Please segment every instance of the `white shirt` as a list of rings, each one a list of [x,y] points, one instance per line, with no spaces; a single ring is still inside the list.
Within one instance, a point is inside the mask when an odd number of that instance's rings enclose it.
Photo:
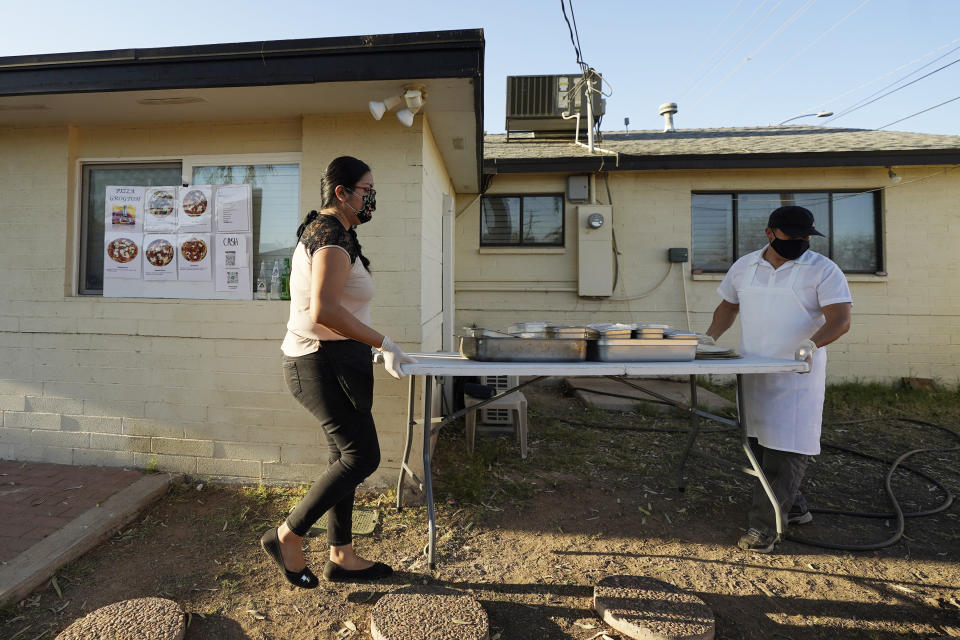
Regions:
[[[847,302],[852,304],[852,298],[848,283],[841,269],[830,259],[809,249],[797,259],[788,261],[776,269],[762,257],[769,245],[763,249],[744,255],[731,266],[717,290],[720,297],[732,304],[739,304],[738,291],[747,286],[767,286],[770,277],[776,278],[775,284],[785,283],[790,276],[792,269],[802,269],[797,278],[795,290],[803,306],[813,315],[823,312],[822,308],[828,305]],[[754,265],[759,263],[753,283],[745,282]]]
[[[295,249],[291,263],[290,286],[291,297],[289,318],[286,335],[281,347],[284,354],[291,357],[297,357],[318,351],[320,340],[345,340],[343,336],[320,324],[312,322],[310,310],[312,271],[312,258],[307,252],[304,245],[301,241]],[[358,257],[352,265],[341,296],[341,305],[360,322],[367,325],[371,324],[370,304],[374,294],[374,284],[371,276]],[[347,250],[337,244],[318,247],[317,251],[342,251],[349,256]]]

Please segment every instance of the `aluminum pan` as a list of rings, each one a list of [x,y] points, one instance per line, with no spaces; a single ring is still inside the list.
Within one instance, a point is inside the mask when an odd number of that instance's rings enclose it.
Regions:
[[[599,339],[591,349],[591,356],[600,361],[619,362],[693,361],[696,355],[697,339],[658,339],[641,338],[637,339]]]
[[[509,362],[570,362],[585,361],[588,341],[584,339],[521,338],[507,338],[460,336],[460,354],[471,360]]]

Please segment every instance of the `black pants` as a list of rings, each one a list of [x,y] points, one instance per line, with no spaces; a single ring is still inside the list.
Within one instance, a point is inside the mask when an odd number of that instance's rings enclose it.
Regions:
[[[327,538],[331,547],[352,543],[352,513],[356,487],[376,470],[380,462],[380,450],[371,410],[373,397],[373,374],[370,346],[352,340],[322,341],[318,351],[304,356],[283,358],[283,370],[286,384],[296,399],[319,420],[327,440],[329,451],[329,466],[287,518],[286,523],[293,533],[303,537],[322,514],[327,513]]]
[[[795,501],[804,500],[799,490],[810,456],[796,453],[777,450],[764,447],[754,438],[749,438],[749,444],[779,504],[784,528],[787,523],[788,513]],[[776,522],[773,507],[758,479],[756,479],[748,519],[749,527],[770,535],[776,535]]]

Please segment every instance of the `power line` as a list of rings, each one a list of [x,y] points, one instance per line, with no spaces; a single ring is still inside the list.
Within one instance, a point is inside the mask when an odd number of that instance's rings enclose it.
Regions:
[[[806,108],[802,111],[820,111],[826,106],[848,95],[866,87],[884,78],[910,66],[923,59],[947,47],[960,42],[960,38],[955,39],[932,50],[904,64],[858,86],[834,97],[816,106]]]
[[[762,80],[763,83],[775,75],[791,62],[803,54],[824,37],[834,30],[841,24],[856,13],[863,7],[871,1],[869,0],[864,0],[855,9],[842,18],[821,34],[800,51],[792,56],[764,78]]]
[[[736,50],[743,41],[742,40],[720,58],[710,67],[689,87],[681,94],[681,99],[688,94],[699,85],[702,80],[706,77],[718,66],[722,63],[724,59]],[[743,28],[747,26],[759,10],[766,4],[768,0],[761,0],[760,3],[748,17],[715,51],[714,55],[707,58],[708,60],[720,52]],[[744,38],[749,37],[749,32]]]
[[[877,130],[885,129],[885,128],[927,112],[960,99],[960,95],[933,106],[914,113],[877,128]]]
[[[758,53],[778,36],[784,30],[806,12],[818,0],[808,0],[808,2],[795,12],[783,23],[755,49],[749,54],[731,71],[705,93],[695,102],[693,106],[697,105],[701,102],[718,87],[723,84]]]
[[[960,62],[960,58],[955,60],[911,81],[858,106],[849,109],[827,120],[824,124],[826,124],[860,109],[898,91],[918,82],[940,71]]]
[[[579,44],[579,38],[578,33],[575,38],[575,18],[573,26],[567,16],[566,7],[566,1],[570,2],[571,15],[573,12],[572,0],[561,0],[561,7],[564,19],[567,25],[571,42],[575,52],[577,64],[581,67],[581,71],[585,71],[588,65],[587,65],[582,58],[581,51]]]
[[[700,52],[707,46],[710,40],[720,28],[736,11],[743,2],[745,0],[738,0],[735,6],[727,14],[710,32],[706,37],[702,38],[700,46],[690,54],[688,59],[695,59]]]

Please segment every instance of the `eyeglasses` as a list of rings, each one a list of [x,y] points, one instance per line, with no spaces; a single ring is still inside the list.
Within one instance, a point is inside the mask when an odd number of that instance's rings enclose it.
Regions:
[[[375,196],[376,192],[374,188],[372,187],[367,187],[358,185],[353,188],[353,191],[360,190],[364,190],[366,194],[369,194]]]

